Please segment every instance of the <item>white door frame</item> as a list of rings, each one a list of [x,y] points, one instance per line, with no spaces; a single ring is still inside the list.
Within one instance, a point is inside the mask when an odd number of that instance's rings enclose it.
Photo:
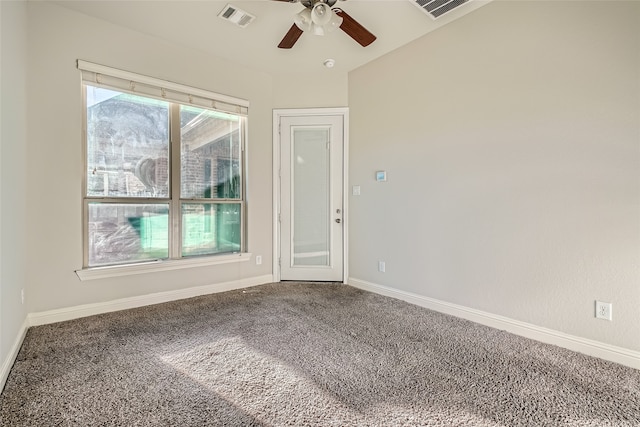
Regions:
[[[343,214],[342,218],[343,248],[343,283],[347,283],[348,273],[348,228],[349,224],[348,217],[349,212],[348,205],[348,170],[349,160],[348,156],[349,112],[348,107],[339,107],[337,108],[279,109],[273,109],[273,192],[273,277],[275,282],[281,282],[281,276],[280,257],[281,249],[280,234],[281,230],[280,215],[281,196],[280,191],[280,150],[281,146],[280,129],[280,122],[282,117],[319,116],[343,116],[343,169],[342,173],[343,185]]]

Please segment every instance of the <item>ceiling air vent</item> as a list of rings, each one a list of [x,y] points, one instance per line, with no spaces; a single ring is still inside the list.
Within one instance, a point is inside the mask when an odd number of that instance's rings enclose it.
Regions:
[[[432,18],[435,19],[466,3],[471,0],[410,0],[415,4]]]
[[[235,24],[243,28],[249,25],[256,17],[234,6],[229,4],[228,3],[218,15],[219,17]]]

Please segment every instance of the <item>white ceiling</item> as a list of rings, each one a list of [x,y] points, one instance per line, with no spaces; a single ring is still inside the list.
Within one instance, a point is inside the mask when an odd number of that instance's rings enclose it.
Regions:
[[[325,36],[303,34],[292,49],[278,49],[277,45],[292,25],[294,15],[304,8],[301,4],[267,0],[203,0],[197,1],[179,0],[169,1],[107,0],[50,0],[65,7],[150,35],[260,70],[270,73],[314,73],[322,70],[325,59],[332,58],[337,62],[333,70],[345,72],[352,70],[420,37],[488,3],[483,0],[473,0],[434,20],[409,0],[356,0],[340,1],[333,7],[340,7],[376,36],[377,40],[364,49],[340,29]],[[245,29],[217,17],[227,2],[255,16],[255,20]]]

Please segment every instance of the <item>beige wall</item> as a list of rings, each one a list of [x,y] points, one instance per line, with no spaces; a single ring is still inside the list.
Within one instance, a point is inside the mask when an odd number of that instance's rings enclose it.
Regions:
[[[37,268],[29,269],[28,276],[32,313],[165,291],[215,284],[271,274],[271,169],[272,83],[271,77],[201,53],[189,50],[44,2],[29,2],[29,118],[30,122],[28,180],[28,236],[29,258]],[[81,187],[83,174],[80,76],[76,66],[77,58],[250,100],[248,162],[248,251],[263,257],[263,263],[259,266],[252,260],[247,262],[81,282],[73,271],[82,268]]]
[[[274,76],[274,108],[343,107],[347,106],[348,94],[348,74],[334,69],[325,69],[320,72],[313,75],[305,74],[279,74]]]
[[[523,2],[497,1],[349,74],[349,104],[351,115],[350,185],[361,185],[362,196],[351,196],[350,277],[634,350],[640,350],[640,176],[640,2]],[[593,318],[595,299],[613,302],[613,323]],[[388,174],[387,183],[375,183],[374,172],[385,168]],[[377,260],[386,260],[386,273],[377,272]]]
[[[1,59],[0,78],[0,265],[0,367],[6,360],[16,343],[27,313],[26,305],[21,304],[21,290],[25,288],[26,256],[25,235],[27,231],[26,214],[26,173],[27,159],[26,155],[27,129],[26,101],[27,85],[26,81],[27,63],[26,49],[27,41],[26,23],[27,19],[26,2],[0,2]],[[0,378],[0,389],[2,384],[4,378]]]
[[[349,106],[351,118],[351,185],[362,185],[362,196],[351,197],[350,276],[631,349],[640,349],[638,302],[640,298],[640,182],[638,178],[640,113],[639,3],[623,2],[496,2],[348,75],[325,69],[309,82],[309,75],[269,76],[44,2],[0,2],[2,25],[0,193],[1,273],[0,280],[0,362],[5,362],[27,312],[37,312],[271,274],[271,125],[273,108]],[[81,208],[82,155],[80,78],[74,64],[77,58],[249,99],[249,251],[263,256],[263,264],[244,263],[83,282],[74,273],[82,261]],[[614,322],[593,319],[593,299],[614,302]],[[376,185],[373,173],[386,168],[390,181]],[[377,260],[387,261],[387,273],[377,273]],[[26,305],[19,304],[20,290],[26,288]]]
[[[0,297],[0,365],[12,362],[8,356],[17,339],[28,312],[34,313],[162,292],[268,276],[272,274],[272,108],[297,108],[346,105],[346,73],[318,80],[310,87],[302,76],[272,76],[194,51],[78,13],[48,2],[14,2],[2,1],[2,32],[1,175],[1,229],[2,237]],[[248,251],[262,256],[262,266],[253,261],[81,282],[73,271],[82,268],[81,186],[83,174],[80,75],[76,67],[77,58],[250,100],[248,156]],[[20,291],[26,290],[26,304],[20,304]]]
[[[284,85],[280,76],[275,77],[196,51],[191,50],[45,2],[29,2],[29,86],[28,101],[30,128],[29,140],[28,191],[28,236],[29,258],[39,266],[28,271],[30,311],[37,312],[148,294],[247,279],[272,274],[272,110],[276,105],[280,108],[343,105],[346,101],[346,73],[335,90],[331,81],[323,81],[294,104],[299,87]],[[262,266],[255,265],[255,261],[84,282],[80,282],[73,271],[82,267],[81,207],[82,157],[80,76],[76,66],[77,58],[250,100],[248,156],[248,251],[262,256]],[[303,81],[294,75],[292,81]],[[277,86],[278,96],[273,95]]]

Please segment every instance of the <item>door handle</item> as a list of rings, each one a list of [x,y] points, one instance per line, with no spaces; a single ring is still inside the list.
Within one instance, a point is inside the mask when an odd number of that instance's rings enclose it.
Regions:
[[[335,219],[335,222],[339,224],[341,223],[341,219],[340,218],[336,218],[338,219]]]

